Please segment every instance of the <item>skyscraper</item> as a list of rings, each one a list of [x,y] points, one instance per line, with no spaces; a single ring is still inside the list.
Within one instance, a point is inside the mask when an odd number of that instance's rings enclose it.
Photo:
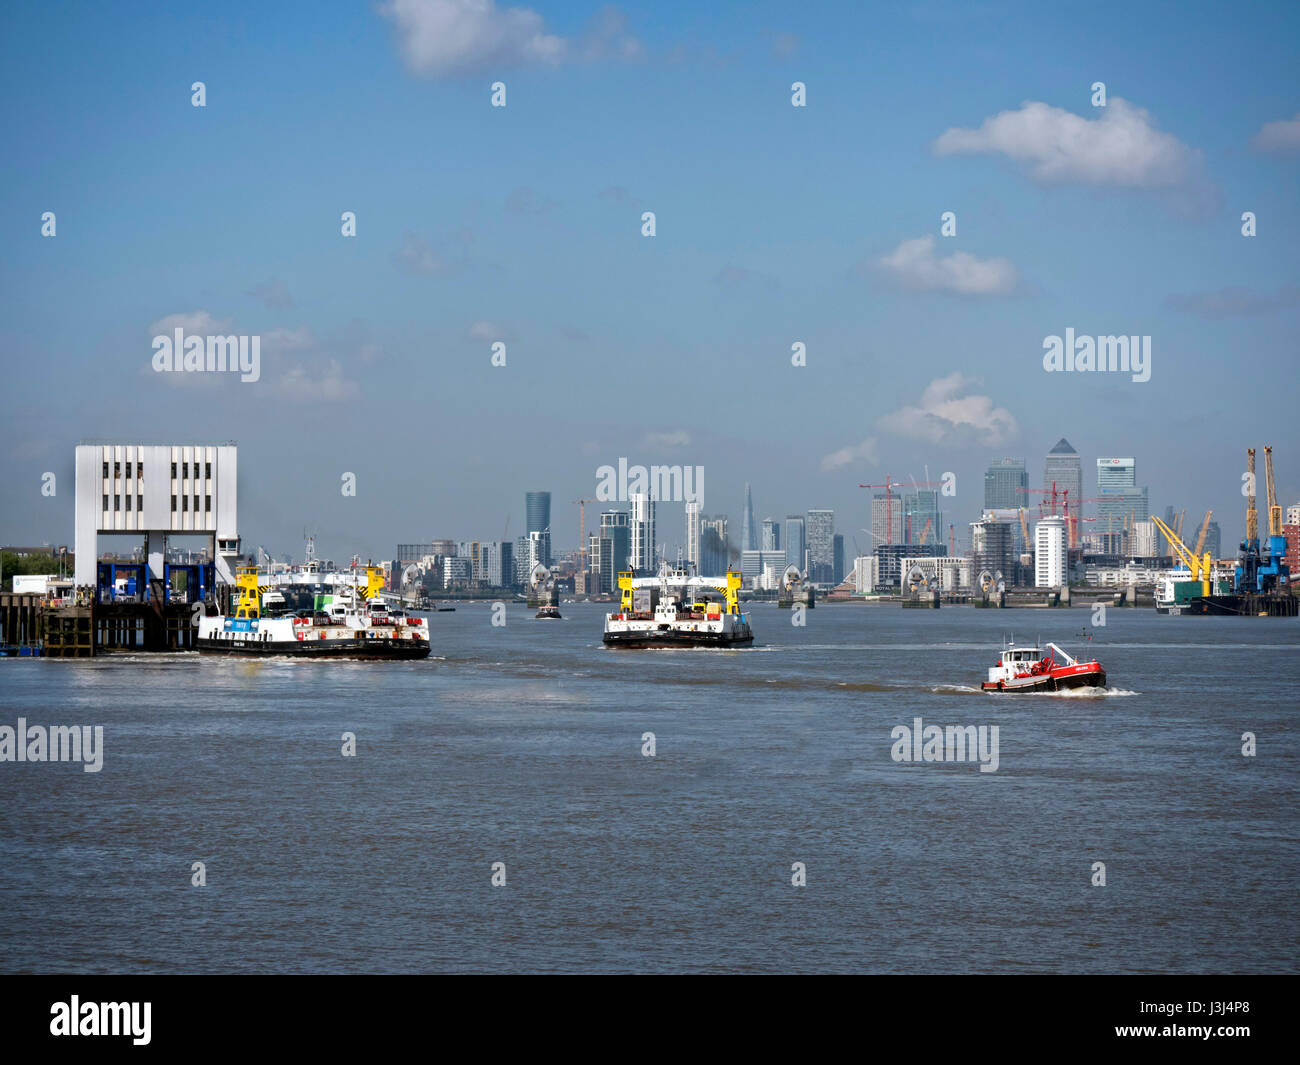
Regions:
[[[811,581],[819,583],[831,583],[834,578],[834,535],[835,517],[833,509],[814,509],[807,512],[807,545],[809,557],[809,577]]]
[[[546,555],[541,561],[549,567],[551,563],[550,551],[551,495],[550,491],[531,491],[526,493],[526,535],[546,533]]]
[[[1148,488],[1136,486],[1136,463],[1133,457],[1105,457],[1097,459],[1098,502],[1098,519],[1095,530],[1100,533],[1123,533],[1127,521],[1146,521],[1149,517]]]
[[[647,493],[637,493],[630,497],[631,508],[630,525],[631,544],[630,549],[630,565],[639,572],[651,571],[656,567],[655,556],[655,503]]]
[[[746,482],[745,489],[744,509],[742,519],[741,542],[740,546],[741,550],[754,550],[758,549],[757,536],[757,530],[755,524],[750,483]]]
[[[592,571],[599,583],[597,591],[611,593],[617,591],[617,574],[627,570],[630,556],[630,529],[628,512],[620,510],[609,510],[601,514],[599,535],[592,535]]]
[[[907,543],[919,544],[923,542],[931,544],[941,542],[943,537],[940,531],[942,519],[939,507],[939,492],[933,489],[918,489],[903,499],[905,521],[904,536]]]
[[[701,576],[720,576],[726,573],[728,566],[728,518],[724,515],[702,518],[701,527],[701,558],[698,564],[698,571]]]
[[[778,523],[772,518],[764,518],[761,524],[761,531],[759,549],[765,551],[775,551],[780,550],[781,545],[780,528]]]
[[[1048,453],[1045,459],[1043,489],[1049,494],[1055,484],[1058,495],[1068,501],[1071,518],[1082,517],[1079,503],[1083,498],[1082,469],[1081,460],[1078,454],[1065,438],[1061,438]],[[1051,499],[1049,495],[1038,498]]]
[[[1210,553],[1213,559],[1217,559],[1221,557],[1221,530],[1218,521],[1211,521],[1208,525],[1205,543],[1203,551]]]
[[[871,529],[874,547],[889,544],[903,544],[904,512],[903,497],[889,492],[891,498],[887,500],[885,493],[873,493],[871,513]]]
[[[702,503],[696,502],[685,502],[685,547],[687,559],[696,566],[696,572],[700,572],[700,540]]]
[[[1002,458],[990,463],[985,474],[984,497],[984,506],[985,510],[1018,508],[1026,505],[1027,497],[1028,481],[1024,458]]]
[[[805,520],[802,515],[787,515],[785,522],[785,548],[787,565],[796,565],[803,571],[806,567],[806,529]]]
[[[832,581],[834,585],[838,585],[844,581],[846,575],[845,542],[843,535],[836,533],[833,537],[833,563]]]
[[[1047,517],[1038,521],[1034,528],[1035,544],[1035,586],[1057,588],[1066,584],[1067,549],[1064,519],[1060,517]]]

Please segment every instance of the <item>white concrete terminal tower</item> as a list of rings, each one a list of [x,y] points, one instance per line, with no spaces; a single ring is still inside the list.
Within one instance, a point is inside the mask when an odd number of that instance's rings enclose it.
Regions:
[[[163,580],[167,535],[206,535],[218,583],[233,583],[233,562],[241,549],[237,522],[237,447],[233,445],[154,445],[95,443],[76,446],[75,549],[75,584],[83,587],[97,584],[98,539],[101,534],[138,533],[145,541],[149,579]]]

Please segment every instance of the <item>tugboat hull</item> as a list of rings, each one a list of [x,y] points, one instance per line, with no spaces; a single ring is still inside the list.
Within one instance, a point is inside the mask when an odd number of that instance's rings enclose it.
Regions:
[[[1089,664],[1050,672],[1046,674],[995,682],[983,682],[982,689],[987,692],[1055,692],[1085,687],[1105,687],[1107,674],[1099,667],[1093,667]]]

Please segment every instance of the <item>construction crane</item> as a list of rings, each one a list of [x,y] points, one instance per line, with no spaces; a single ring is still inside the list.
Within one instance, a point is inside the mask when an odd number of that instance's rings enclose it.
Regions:
[[[1186,508],[1183,508],[1180,512],[1176,521],[1173,527],[1177,535],[1181,538],[1183,535],[1184,522],[1186,513]]]
[[[950,548],[949,557],[955,557],[955,526],[950,522],[949,533],[949,546]]]
[[[1194,553],[1198,558],[1202,554],[1207,536],[1209,527],[1213,512],[1212,509],[1206,511],[1203,521],[1200,527],[1194,551]]]
[[[906,482],[893,481],[892,475],[886,474],[886,481],[882,484],[866,484],[860,483],[858,487],[868,489],[882,487],[886,488],[885,498],[886,502],[886,536],[885,543],[892,543],[893,532],[892,519],[892,489],[904,487],[909,483],[913,488],[932,487],[942,487],[942,482],[917,482],[913,480]]]

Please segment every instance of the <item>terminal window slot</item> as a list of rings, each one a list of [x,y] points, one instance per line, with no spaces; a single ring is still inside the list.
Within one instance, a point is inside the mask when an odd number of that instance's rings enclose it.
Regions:
[[[188,507],[189,497],[182,497],[182,512],[188,512]]]
[[[174,480],[177,475],[177,463],[172,461],[171,466],[171,476]]]
[[[121,508],[120,503],[120,495],[116,494],[113,497],[113,510],[118,512]]]
[[[121,462],[114,462],[114,478],[120,477],[121,473]]]
[[[211,462],[205,462],[205,468],[204,477],[210,479],[211,477]]]
[[[125,508],[129,513],[132,509],[132,496],[128,494],[125,497]]]
[[[107,461],[103,461],[103,478],[107,479],[109,475],[109,465]]]
[[[130,461],[126,465],[126,476],[129,480],[133,475],[133,465]]]
[[[108,495],[104,493],[103,497],[103,501],[102,510],[107,511],[109,507]]]
[[[204,512],[211,512],[211,495],[204,496],[205,501]]]
[[[174,495],[172,495],[171,500],[171,511],[174,513],[177,509],[177,497]]]
[[[137,510],[142,511],[143,509],[143,498],[142,494],[136,496],[137,502]]]
[[[182,462],[182,478],[189,478],[189,462]]]

